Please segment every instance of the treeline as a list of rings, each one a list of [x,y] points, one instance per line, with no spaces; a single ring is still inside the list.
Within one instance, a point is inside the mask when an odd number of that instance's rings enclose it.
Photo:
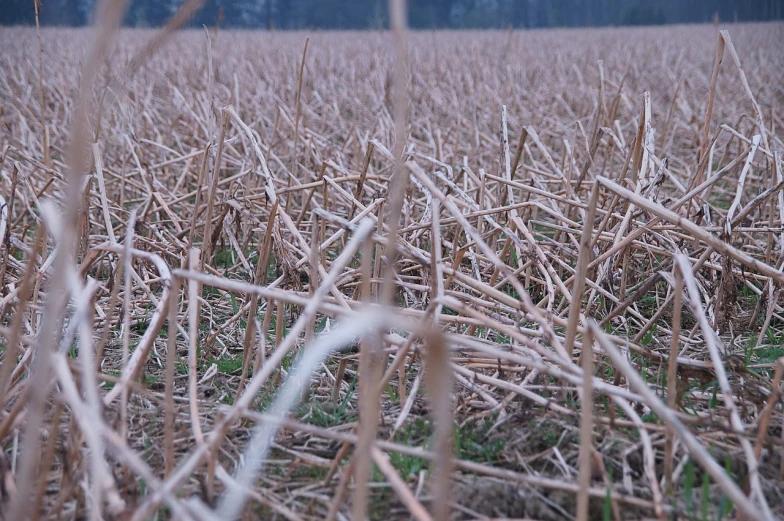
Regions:
[[[657,25],[669,23],[700,23],[712,21],[716,16],[722,21],[755,21],[784,19],[784,0],[408,0],[409,26],[420,29],[441,28],[523,28],[634,25]],[[194,26],[212,26],[277,29],[376,29],[388,26],[387,0],[204,0],[203,6],[190,23]],[[75,26],[89,24],[95,0],[40,0],[41,24]],[[178,9],[183,0],[129,0],[125,22],[129,26],[159,26]],[[34,0],[0,0],[0,25],[34,24]]]

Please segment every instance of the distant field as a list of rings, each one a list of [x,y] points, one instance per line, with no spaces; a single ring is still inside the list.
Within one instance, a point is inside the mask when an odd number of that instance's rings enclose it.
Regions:
[[[40,514],[40,519],[226,519],[245,512],[245,519],[435,519],[769,519],[784,519],[784,295],[784,120],[784,24],[537,31],[419,32],[407,34],[408,60],[398,61],[391,33],[183,31],[159,48],[154,31],[121,30],[104,62],[87,58],[101,36],[92,30],[43,29],[40,44],[34,28],[0,28],[0,405],[1,474],[0,520]]]

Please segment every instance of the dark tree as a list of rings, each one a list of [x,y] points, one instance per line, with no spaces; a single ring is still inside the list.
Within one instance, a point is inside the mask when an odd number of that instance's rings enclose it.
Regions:
[[[25,0],[1,0],[0,5],[0,24],[29,24],[34,23],[34,7],[31,1]]]
[[[710,23],[717,15],[722,22],[784,19],[784,0],[408,0],[409,24],[415,29],[464,28],[520,28],[625,25],[655,25],[667,23]],[[375,29],[388,26],[388,0],[204,0],[204,4],[191,22],[191,26],[213,26],[220,21],[222,26],[262,29]],[[94,0],[42,0],[41,23],[45,25],[82,25],[90,22]],[[125,24],[133,26],[158,26],[163,24],[185,0],[129,0]],[[0,0],[0,25],[34,24],[33,0]]]

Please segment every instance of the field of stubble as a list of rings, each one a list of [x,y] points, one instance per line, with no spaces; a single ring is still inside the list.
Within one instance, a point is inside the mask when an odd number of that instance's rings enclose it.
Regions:
[[[181,32],[159,46],[153,31],[121,30],[113,47],[89,30],[44,29],[39,42],[34,29],[0,28],[0,350],[1,517],[11,519],[257,519],[318,520],[575,519],[781,519],[784,515],[784,418],[781,395],[784,364],[784,171],[783,166],[784,24],[513,32],[410,33],[396,44],[390,33]]]

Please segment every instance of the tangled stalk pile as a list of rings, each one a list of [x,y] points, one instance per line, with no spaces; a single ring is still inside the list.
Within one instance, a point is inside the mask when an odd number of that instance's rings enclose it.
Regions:
[[[0,61],[0,238],[2,365],[0,369],[3,516],[8,519],[414,519],[423,520],[510,518],[553,519],[772,519],[784,517],[784,418],[781,399],[784,259],[782,24],[735,26],[528,32],[384,33],[288,33],[111,31],[109,23],[98,31],[3,28]]]

